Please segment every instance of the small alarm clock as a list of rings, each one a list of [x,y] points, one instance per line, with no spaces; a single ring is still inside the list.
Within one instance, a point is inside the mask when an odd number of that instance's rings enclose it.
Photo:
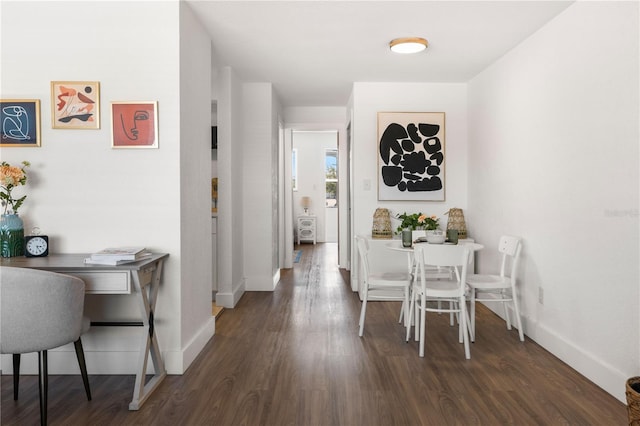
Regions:
[[[48,255],[49,244],[48,241],[48,236],[44,235],[39,235],[39,228],[34,228],[31,236],[25,236],[25,257],[44,257]]]

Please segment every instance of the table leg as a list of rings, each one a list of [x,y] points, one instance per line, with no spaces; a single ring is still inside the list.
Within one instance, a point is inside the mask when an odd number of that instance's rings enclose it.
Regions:
[[[413,322],[410,313],[409,305],[411,298],[411,294],[413,290],[413,279],[410,284],[406,299],[406,303],[403,304],[404,310],[403,310],[405,318],[405,326],[410,328],[413,324]],[[413,272],[414,266],[414,257],[413,252],[409,251],[408,250],[407,255],[408,272],[410,277],[414,278]],[[417,269],[416,271],[415,275],[417,275]]]
[[[132,274],[135,287],[138,294],[139,307],[141,312],[143,323],[143,335],[138,360],[138,364],[132,402],[129,405],[129,410],[138,410],[149,396],[158,386],[166,376],[166,372],[159,348],[158,341],[155,332],[154,322],[155,308],[163,266],[163,260],[161,259],[154,265],[154,269],[152,273],[151,281],[146,285],[141,280],[140,273],[144,274],[149,272],[149,270],[141,271],[136,271]],[[147,364],[149,353],[151,356],[155,374],[145,383],[146,378]]]

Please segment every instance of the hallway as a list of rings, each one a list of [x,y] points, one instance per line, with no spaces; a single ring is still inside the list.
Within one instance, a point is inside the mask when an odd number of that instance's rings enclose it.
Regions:
[[[625,406],[530,340],[520,343],[516,330],[506,331],[503,322],[487,309],[479,308],[477,341],[471,348],[472,360],[464,360],[462,345],[457,342],[457,328],[448,326],[448,316],[433,315],[428,318],[426,356],[419,359],[416,342],[404,343],[403,328],[397,321],[400,302],[376,302],[369,305],[364,338],[356,336],[360,302],[356,294],[350,290],[347,271],[337,270],[337,244],[303,244],[301,261],[282,273],[282,279],[275,292],[247,292],[234,309],[227,309],[218,319],[215,336],[183,376],[169,376],[139,412],[127,411],[134,376],[90,376],[94,401],[86,402],[80,376],[51,376],[49,393],[49,417],[51,425],[398,425],[503,424],[532,425],[624,425],[627,419]],[[19,402],[13,403],[11,376],[2,376],[2,425],[29,425],[38,423],[37,377],[22,376]]]

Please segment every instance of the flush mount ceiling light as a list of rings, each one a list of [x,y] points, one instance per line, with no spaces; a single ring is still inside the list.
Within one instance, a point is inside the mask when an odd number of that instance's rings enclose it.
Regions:
[[[427,48],[428,42],[426,39],[417,37],[406,37],[404,38],[399,38],[392,40],[389,44],[391,50],[396,53],[401,53],[406,54],[417,53]]]

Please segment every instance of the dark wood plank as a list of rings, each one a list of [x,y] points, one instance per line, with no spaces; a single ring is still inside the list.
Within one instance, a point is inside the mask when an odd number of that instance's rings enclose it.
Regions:
[[[235,309],[228,309],[218,318],[215,335],[184,375],[168,377],[138,412],[127,411],[135,376],[89,376],[94,400],[87,402],[80,376],[51,376],[49,394],[49,421],[51,425],[439,425],[447,424],[588,425],[624,425],[627,421],[625,406],[529,339],[519,342],[517,331],[507,331],[503,321],[485,308],[479,307],[477,314],[477,339],[471,348],[472,360],[465,360],[456,327],[450,327],[447,315],[428,315],[426,357],[418,358],[418,343],[404,343],[404,329],[397,321],[400,302],[373,302],[369,304],[364,338],[357,337],[360,300],[350,289],[347,271],[337,270],[337,248],[335,244],[302,244],[302,261],[282,273],[282,280],[275,292],[247,292]],[[39,423],[37,380],[36,376],[22,376],[19,402],[12,401],[11,375],[2,377],[2,425],[35,425]]]

